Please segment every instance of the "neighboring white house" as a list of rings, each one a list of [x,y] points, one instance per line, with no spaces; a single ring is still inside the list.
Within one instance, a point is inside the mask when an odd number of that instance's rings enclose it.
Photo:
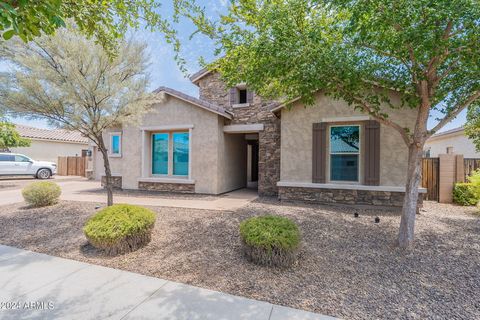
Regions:
[[[57,162],[59,156],[80,156],[88,150],[88,139],[84,137],[78,132],[59,129],[48,129],[36,128],[17,124],[16,129],[22,137],[27,138],[31,140],[31,146],[29,147],[10,148],[10,152],[21,153],[35,160]]]
[[[466,158],[480,158],[480,153],[476,151],[475,147],[473,143],[465,134],[463,127],[459,127],[454,129],[439,133],[436,134],[429,138],[426,143],[424,148],[424,152],[426,157],[438,157],[439,154],[462,154]]]

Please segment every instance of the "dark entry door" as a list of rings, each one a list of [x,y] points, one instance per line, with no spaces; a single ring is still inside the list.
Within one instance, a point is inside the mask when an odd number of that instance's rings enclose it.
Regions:
[[[252,162],[251,171],[252,182],[258,181],[258,172],[259,152],[259,146],[258,141],[253,141],[249,143],[252,145],[252,155],[251,164]]]

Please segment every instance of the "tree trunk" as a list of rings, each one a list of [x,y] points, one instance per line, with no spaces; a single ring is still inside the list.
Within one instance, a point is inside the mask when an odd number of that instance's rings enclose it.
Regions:
[[[415,216],[417,211],[418,201],[418,190],[421,180],[421,162],[424,143],[413,143],[409,146],[408,161],[407,180],[404,200],[398,238],[398,245],[402,248],[406,248],[412,244],[414,239],[414,232]]]
[[[109,206],[113,205],[113,187],[111,170],[109,162],[108,153],[104,143],[103,136],[101,135],[97,138],[99,151],[102,153],[105,171],[105,178],[106,182],[105,186],[107,193],[107,206]]]

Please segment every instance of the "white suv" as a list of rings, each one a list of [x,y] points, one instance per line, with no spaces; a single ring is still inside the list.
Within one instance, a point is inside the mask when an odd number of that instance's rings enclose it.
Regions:
[[[39,179],[47,179],[56,174],[57,168],[56,164],[52,162],[41,161],[37,161],[33,160],[26,156],[21,154],[9,153],[0,153],[0,176],[27,175],[32,175]]]

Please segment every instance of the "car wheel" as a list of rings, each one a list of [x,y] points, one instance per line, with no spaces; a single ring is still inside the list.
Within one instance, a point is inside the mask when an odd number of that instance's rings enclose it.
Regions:
[[[46,179],[50,178],[51,174],[51,171],[48,169],[40,169],[37,173],[37,178],[40,179]]]

